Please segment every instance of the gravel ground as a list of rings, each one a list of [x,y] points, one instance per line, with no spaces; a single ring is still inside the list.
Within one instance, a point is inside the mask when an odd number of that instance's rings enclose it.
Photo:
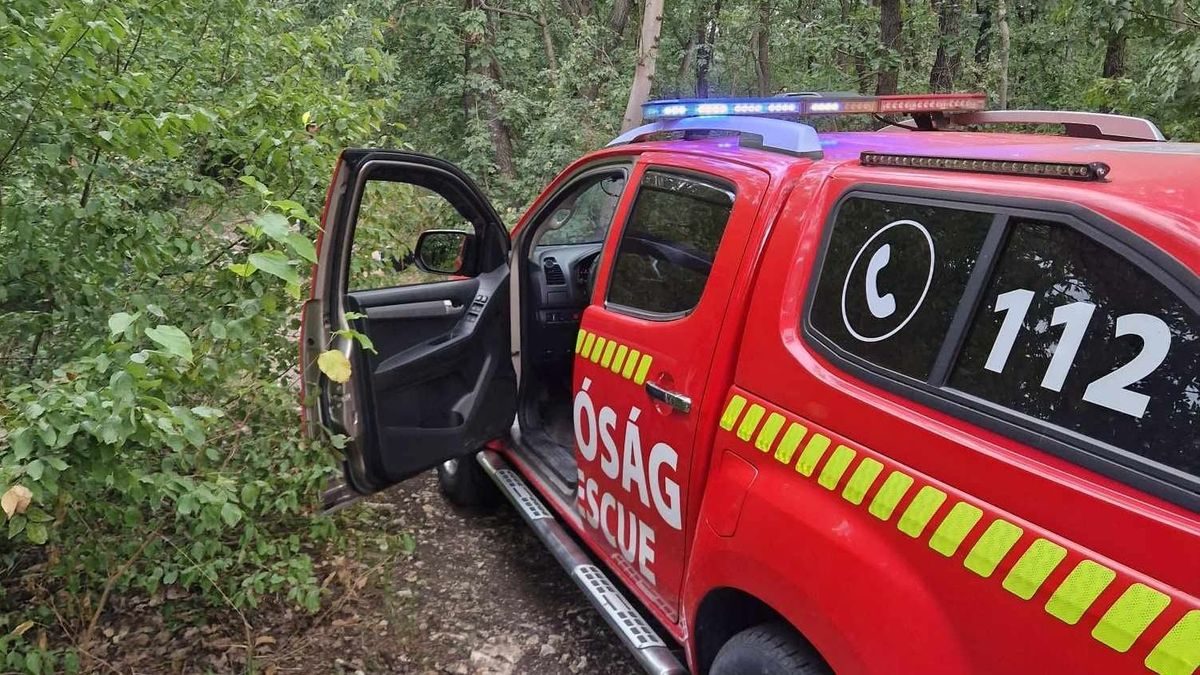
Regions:
[[[416,544],[412,554],[398,559],[390,575],[383,577],[372,603],[354,602],[355,623],[363,629],[338,638],[336,651],[331,651],[329,641],[319,638],[326,655],[341,654],[325,662],[332,668],[353,672],[551,675],[562,673],[609,675],[641,672],[615,636],[554,559],[508,504],[488,515],[460,511],[445,502],[437,491],[435,474],[429,473],[352,508],[376,511],[375,521],[387,530],[411,534]]]

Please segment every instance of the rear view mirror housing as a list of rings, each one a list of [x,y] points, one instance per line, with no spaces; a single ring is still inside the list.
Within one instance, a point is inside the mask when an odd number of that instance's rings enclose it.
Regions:
[[[415,262],[420,269],[429,273],[447,275],[456,275],[470,269],[475,237],[472,233],[456,230],[446,230],[434,229],[422,232],[417,240],[415,254]]]

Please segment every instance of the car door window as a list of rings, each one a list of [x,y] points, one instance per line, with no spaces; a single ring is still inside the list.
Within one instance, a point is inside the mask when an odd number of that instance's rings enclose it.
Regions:
[[[1194,432],[1200,425],[1200,320],[1195,311],[1147,272],[1074,229],[1056,223],[1015,218],[1010,221],[1011,235],[987,288],[949,382],[950,386],[1017,412],[1090,437],[1200,477],[1200,437]]]
[[[538,225],[539,238],[536,246],[576,245],[602,242],[606,237],[626,182],[624,169],[620,169],[583,178],[566,192],[547,217],[549,222],[546,226]]]
[[[689,312],[696,306],[703,292],[719,244],[729,219],[735,196],[733,187],[716,179],[651,170],[645,173],[618,246],[607,296],[608,303],[616,309],[622,308],[655,315],[675,316]]]
[[[422,271],[416,264],[414,252],[418,237],[426,230],[453,230],[475,233],[475,226],[466,218],[442,195],[427,188],[409,183],[373,180],[366,183],[358,211],[351,251],[348,288],[350,292],[365,290],[409,286],[446,280],[446,275]]]

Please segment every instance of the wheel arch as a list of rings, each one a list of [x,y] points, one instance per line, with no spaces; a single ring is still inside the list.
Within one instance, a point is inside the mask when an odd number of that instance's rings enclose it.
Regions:
[[[742,631],[762,623],[777,622],[785,624],[816,653],[820,653],[807,637],[781,613],[759,598],[748,592],[734,587],[725,586],[711,589],[699,603],[693,622],[697,675],[706,675],[722,646],[730,639]]]

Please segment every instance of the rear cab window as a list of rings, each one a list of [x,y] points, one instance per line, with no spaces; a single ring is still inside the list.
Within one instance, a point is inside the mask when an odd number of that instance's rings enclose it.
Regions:
[[[1095,214],[1057,204],[997,205],[962,200],[962,196],[853,191],[842,197],[825,226],[824,241],[805,312],[804,331],[810,343],[847,369],[878,385],[1195,508],[1200,500],[1200,440],[1193,431],[1200,423],[1200,311],[1196,276],[1146,242]]]

